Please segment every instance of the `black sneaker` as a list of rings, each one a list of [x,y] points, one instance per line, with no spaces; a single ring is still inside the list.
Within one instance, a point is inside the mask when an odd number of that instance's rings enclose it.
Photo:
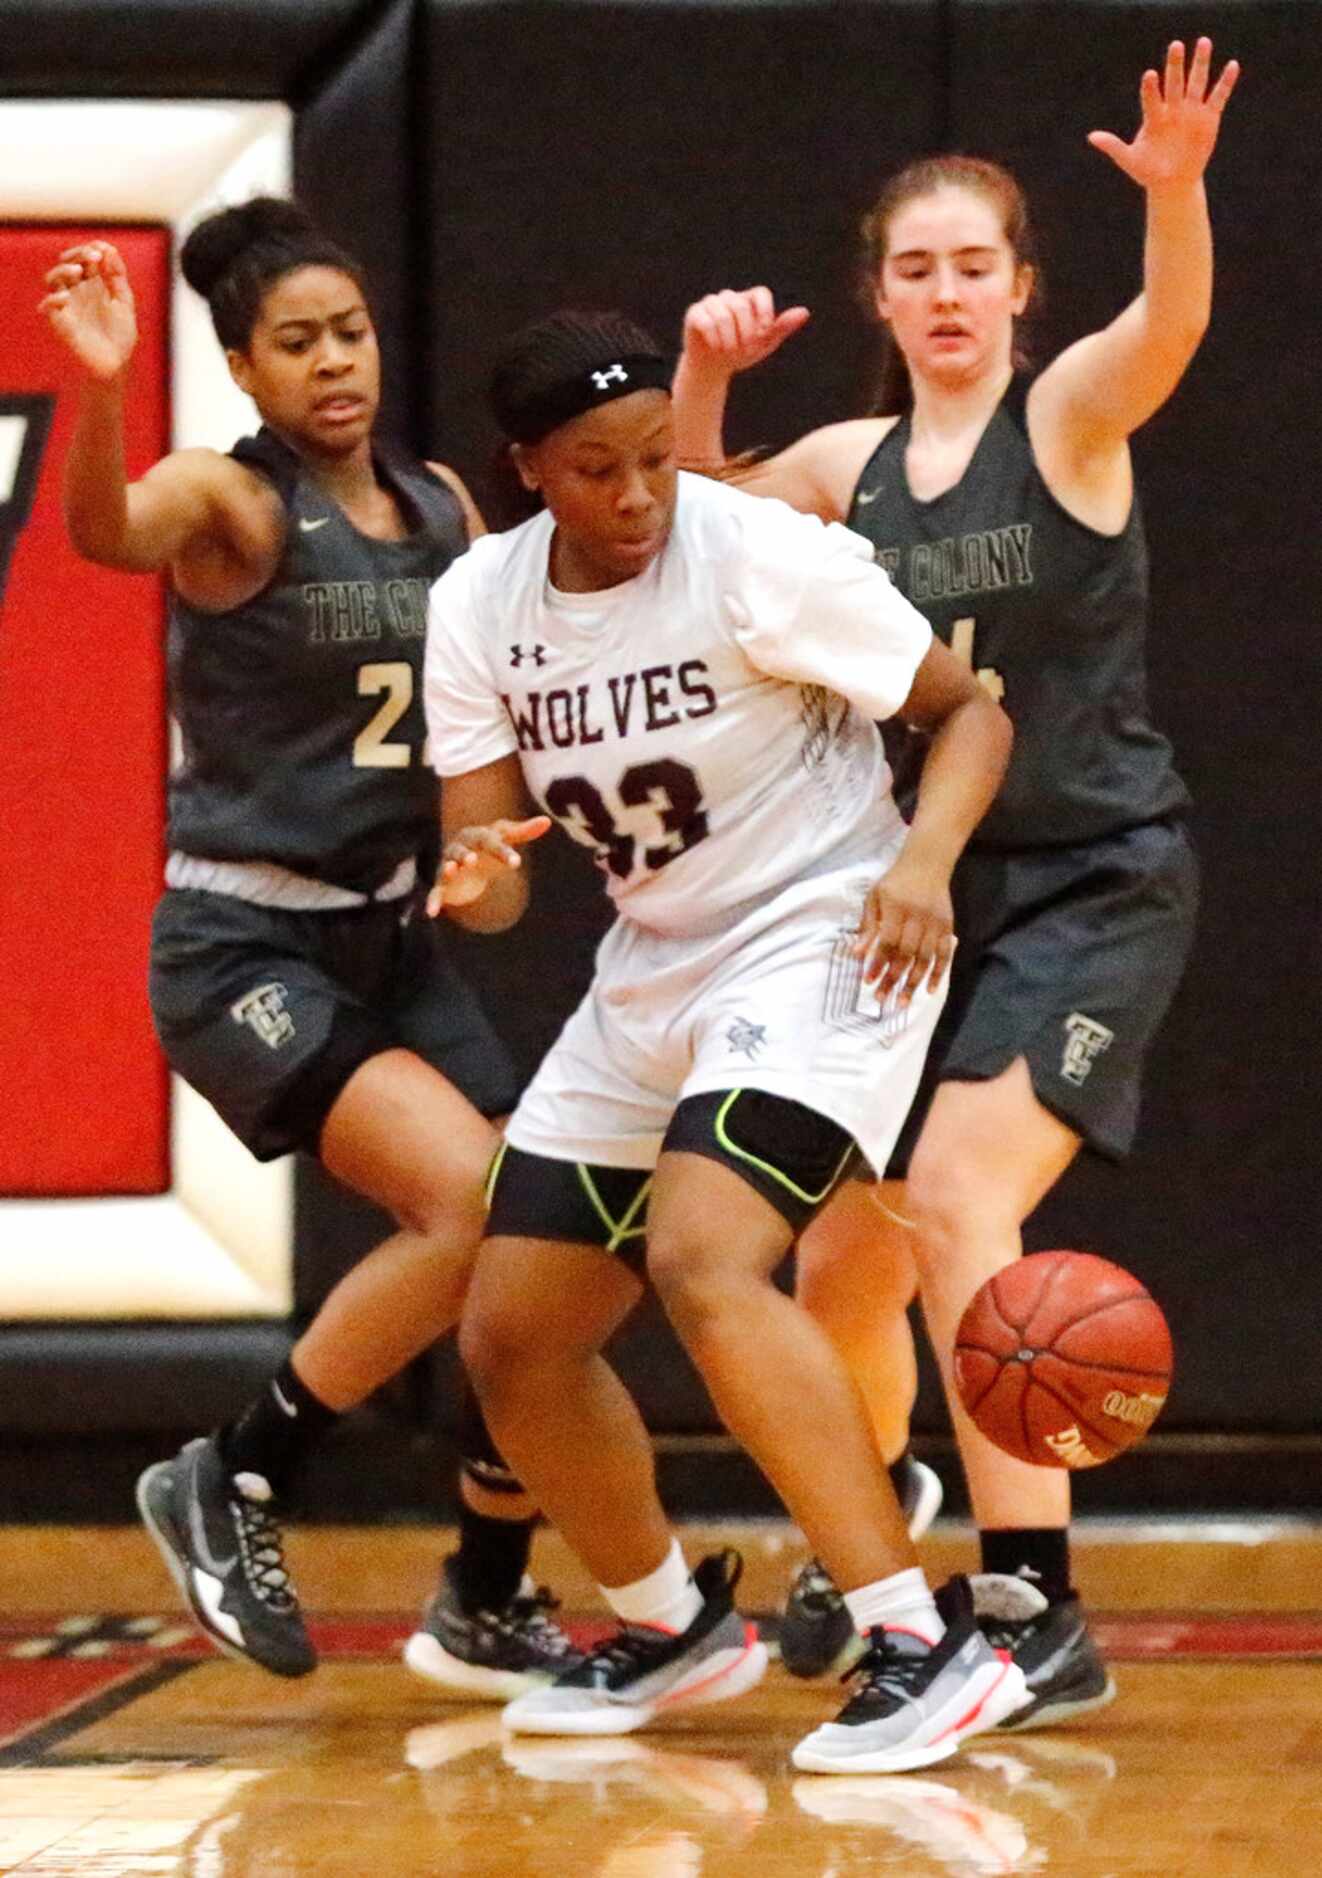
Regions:
[[[839,1774],[898,1773],[947,1759],[968,1736],[991,1729],[1024,1703],[1024,1678],[1014,1664],[990,1645],[977,1626],[968,1581],[956,1576],[937,1595],[937,1606],[947,1630],[934,1645],[907,1629],[873,1627],[864,1654],[846,1675],[855,1691],[837,1719],[814,1730],[791,1752],[794,1766],[805,1772]]]
[[[687,1630],[676,1635],[648,1626],[625,1624],[554,1683],[520,1696],[503,1711],[503,1723],[515,1733],[566,1735],[608,1735],[632,1733],[659,1713],[733,1697],[755,1686],[764,1675],[769,1656],[753,1625],[746,1624],[734,1607],[733,1596],[742,1568],[738,1553],[728,1550],[704,1559],[694,1572],[694,1581],[705,1603]]]
[[[1021,1578],[998,1574],[980,1574],[970,1580],[979,1627],[994,1648],[1008,1651],[1025,1676],[1029,1700],[1024,1707],[1001,1724],[1006,1731],[1047,1727],[1106,1706],[1115,1698],[1116,1686],[1091,1635],[1077,1594],[1052,1605],[1032,1584]]]
[[[504,1609],[466,1612],[459,1601],[452,1558],[445,1561],[438,1590],[426,1608],[419,1628],[407,1639],[403,1661],[418,1677],[477,1699],[507,1701],[576,1667],[583,1658],[551,1616],[559,1604],[545,1588],[533,1589],[529,1583]]]
[[[254,1473],[227,1474],[214,1438],[199,1438],[187,1444],[175,1458],[150,1466],[138,1479],[136,1495],[141,1517],[200,1626],[219,1649],[284,1677],[300,1677],[315,1668],[317,1661],[284,1560],[281,1534],[272,1509],[272,1491],[266,1479]]]
[[[863,1652],[864,1644],[855,1629],[841,1595],[826,1569],[814,1558],[799,1571],[791,1587],[779,1632],[781,1658],[786,1668],[797,1677],[810,1678],[831,1672],[840,1673]],[[914,1541],[925,1533],[940,1508],[943,1492],[940,1479],[933,1470],[909,1456],[906,1465],[904,1486],[899,1498]]]

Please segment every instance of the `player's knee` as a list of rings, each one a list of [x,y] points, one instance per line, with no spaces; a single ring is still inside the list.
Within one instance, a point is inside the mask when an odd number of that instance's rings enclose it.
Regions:
[[[736,1291],[734,1276],[715,1249],[693,1230],[663,1227],[649,1235],[647,1274],[672,1322],[683,1334],[700,1329],[730,1304]]]
[[[1000,1237],[1020,1224],[1008,1183],[997,1179],[981,1162],[949,1158],[942,1160],[917,1152],[911,1162],[905,1192],[906,1213],[913,1223],[913,1253],[921,1270],[948,1257],[965,1244],[984,1241],[990,1236]]]
[[[795,1282],[794,1298],[831,1337],[838,1346],[848,1346],[866,1341],[863,1319],[871,1320],[888,1309],[887,1300],[878,1300],[868,1283],[865,1267],[842,1271],[837,1262],[829,1265],[820,1262],[807,1265],[800,1263]]]
[[[477,1246],[484,1228],[485,1212],[480,1176],[469,1181],[425,1181],[396,1196],[392,1209],[399,1228],[441,1246]]]
[[[800,1243],[796,1265],[795,1299],[834,1335],[837,1325],[844,1337],[862,1319],[868,1320],[905,1312],[916,1289],[916,1273],[911,1251],[892,1252],[880,1234],[874,1242],[859,1234],[810,1243],[807,1235]]]
[[[536,1329],[523,1308],[504,1309],[498,1304],[488,1304],[477,1309],[467,1308],[460,1323],[458,1342],[460,1359],[484,1406],[501,1397],[521,1374],[525,1374],[537,1351]]]

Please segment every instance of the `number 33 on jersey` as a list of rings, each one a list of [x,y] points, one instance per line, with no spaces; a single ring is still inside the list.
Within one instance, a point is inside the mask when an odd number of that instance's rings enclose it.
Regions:
[[[424,695],[432,760],[441,777],[460,775],[517,752],[531,793],[573,838],[592,848],[620,909],[656,931],[690,932],[797,872],[874,853],[896,815],[875,723],[902,705],[931,640],[930,627],[873,564],[867,544],[851,532],[703,478],[681,473],[674,529],[664,550],[642,574],[597,593],[561,594],[548,581],[553,522],[545,512],[507,534],[482,538],[432,589]]]

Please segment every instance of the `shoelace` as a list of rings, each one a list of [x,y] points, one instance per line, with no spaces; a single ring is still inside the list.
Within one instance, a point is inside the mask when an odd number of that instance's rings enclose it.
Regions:
[[[617,1672],[627,1676],[644,1669],[649,1663],[660,1660],[674,1641],[668,1635],[648,1628],[626,1625],[606,1639],[586,1656],[583,1667],[588,1673],[599,1666],[611,1674]]]
[[[901,1652],[875,1631],[865,1652],[852,1667],[841,1676],[841,1682],[856,1684],[853,1700],[875,1695],[886,1695],[902,1701],[910,1696],[925,1674],[928,1660],[926,1656]]]
[[[978,1620],[978,1627],[989,1645],[995,1650],[1013,1651],[1022,1638],[1030,1620],[1020,1621],[981,1616]]]
[[[813,1559],[802,1569],[796,1589],[796,1602],[831,1613],[842,1606],[843,1598],[831,1577],[819,1561]]]
[[[265,1506],[248,1499],[240,1492],[230,1502],[238,1525],[243,1568],[248,1585],[260,1602],[277,1613],[288,1614],[297,1611],[298,1603],[284,1558],[282,1534],[273,1515]]]
[[[507,1631],[529,1638],[537,1650],[544,1655],[559,1657],[571,1654],[573,1646],[568,1636],[550,1615],[559,1608],[559,1600],[545,1587],[539,1587],[535,1592],[515,1598],[500,1620]]]

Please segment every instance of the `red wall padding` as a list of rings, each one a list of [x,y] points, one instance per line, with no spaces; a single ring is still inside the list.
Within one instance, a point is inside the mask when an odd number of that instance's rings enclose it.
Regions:
[[[96,569],[75,557],[60,516],[60,471],[73,421],[76,368],[35,311],[45,270],[70,243],[107,233],[121,246],[136,290],[141,338],[134,364],[128,439],[129,473],[138,475],[168,447],[169,237],[160,228],[111,230],[9,225],[0,228],[0,395],[42,391],[59,394],[30,516],[14,544],[0,614],[0,1194],[139,1194],[168,1188],[168,1076],[151,1027],[146,992],[149,920],[161,879],[166,751],[163,669],[164,596],[161,581]]]

